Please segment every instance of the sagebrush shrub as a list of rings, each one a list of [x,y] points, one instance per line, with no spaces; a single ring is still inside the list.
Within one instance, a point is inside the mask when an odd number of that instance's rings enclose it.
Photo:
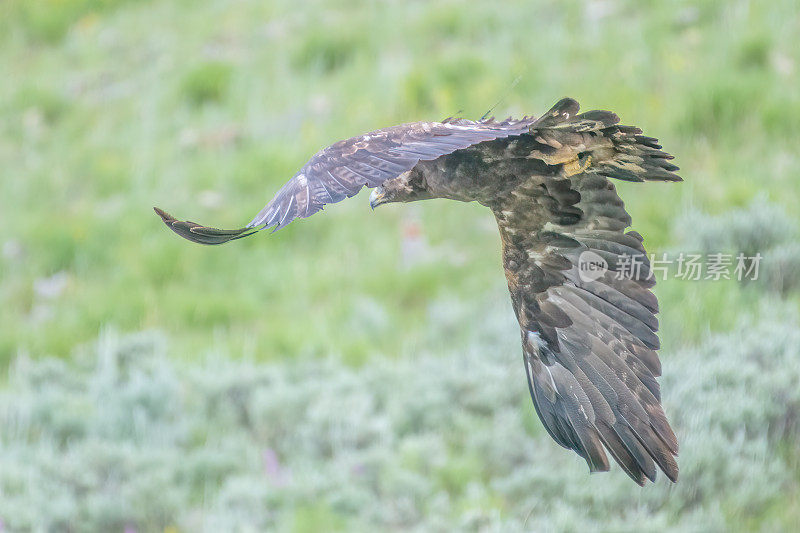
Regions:
[[[508,336],[504,313],[492,309],[469,348],[439,355],[417,354],[393,361],[377,358],[357,370],[333,358],[267,365],[217,356],[192,364],[169,357],[164,338],[153,332],[122,336],[107,332],[72,365],[59,360],[17,360],[0,402],[0,518],[11,530],[73,528],[77,530],[159,530],[174,525],[184,530],[293,527],[315,529],[337,524],[348,529],[401,528],[416,530],[553,530],[690,527],[699,523],[716,530],[742,526],[750,516],[779,528],[789,519],[768,514],[784,493],[799,489],[786,461],[797,461],[800,433],[796,421],[800,406],[797,317],[780,309],[758,324],[746,323],[732,334],[710,338],[702,347],[664,354],[663,400],[680,440],[681,481],[638,488],[615,466],[611,473],[589,476],[582,459],[556,445],[536,422],[514,336]],[[465,312],[452,302],[454,314]]]

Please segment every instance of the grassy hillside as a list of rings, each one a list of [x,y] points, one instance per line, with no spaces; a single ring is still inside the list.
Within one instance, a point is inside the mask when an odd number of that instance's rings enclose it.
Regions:
[[[678,158],[686,184],[621,186],[636,226],[653,252],[669,247],[676,222],[693,208],[720,212],[762,193],[797,216],[797,139],[800,110],[796,62],[798,17],[792,2],[756,7],[747,3],[657,4],[614,2],[579,4],[512,2],[503,3],[353,2],[219,2],[66,0],[34,3],[6,1],[0,64],[10,75],[0,87],[0,154],[3,239],[0,359],[7,361],[17,352],[66,356],[74,344],[92,339],[104,323],[124,329],[163,328],[186,356],[217,344],[266,359],[335,350],[358,362],[373,353],[392,353],[428,320],[427,306],[437,296],[460,298],[503,289],[496,232],[490,215],[477,206],[438,202],[369,211],[364,194],[279,232],[217,249],[202,248],[174,240],[150,210],[152,204],[212,225],[235,226],[245,223],[315,150],[337,139],[398,122],[460,114],[477,118],[502,96],[496,114],[540,113],[565,94],[578,98],[585,108],[608,108],[659,138]],[[403,267],[403,227],[416,224],[434,252],[427,261]],[[684,321],[686,310],[670,315],[696,286],[687,284],[662,290],[664,321]],[[35,287],[55,275],[62,290],[44,297]],[[364,324],[364,315],[383,317],[382,324]],[[715,322],[714,329],[730,328],[727,320]]]

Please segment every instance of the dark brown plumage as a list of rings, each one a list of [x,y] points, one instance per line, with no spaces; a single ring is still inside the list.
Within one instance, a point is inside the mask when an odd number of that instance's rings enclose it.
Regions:
[[[443,122],[419,122],[390,127],[336,143],[316,153],[245,228],[221,230],[178,220],[156,208],[166,225],[184,238],[204,244],[220,244],[268,228],[279,229],[296,218],[311,216],[325,205],[355,195],[363,186],[372,187],[371,205],[439,198],[479,202],[492,210],[499,224],[504,267],[514,309],[520,325],[525,366],[534,406],[549,434],[561,445],[574,450],[586,460],[591,471],[610,469],[604,447],[636,483],[654,480],[657,467],[676,482],[678,443],[660,404],[657,305],[641,235],[625,229],[632,223],[609,177],[629,181],[680,181],[673,164],[654,138],[643,136],[638,128],[619,125],[617,115],[603,110],[579,114],[577,101],[565,98],[542,117],[507,121],[450,119]],[[589,253],[607,263],[607,270],[589,278],[580,275],[581,254]],[[623,266],[631,260],[640,262],[641,269],[627,272]]]

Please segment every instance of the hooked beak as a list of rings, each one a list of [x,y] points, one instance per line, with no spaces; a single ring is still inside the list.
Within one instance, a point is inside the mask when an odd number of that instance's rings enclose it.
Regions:
[[[378,206],[382,204],[387,202],[385,197],[385,193],[382,187],[376,187],[371,193],[369,198],[370,206],[373,210]]]

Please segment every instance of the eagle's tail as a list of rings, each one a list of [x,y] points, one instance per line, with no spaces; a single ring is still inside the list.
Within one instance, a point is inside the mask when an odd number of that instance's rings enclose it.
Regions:
[[[664,151],[656,138],[645,136],[640,128],[619,124],[619,117],[611,111],[593,110],[579,114],[579,103],[571,98],[564,98],[530,125],[530,131],[536,140],[552,150],[545,161],[565,164],[568,175],[585,170],[591,173],[626,181],[640,182],[647,181],[683,181],[675,172],[680,168],[672,163],[673,156]]]
[[[230,230],[220,229],[205,226],[189,221],[182,221],[175,218],[168,213],[157,207],[154,207],[154,211],[158,214],[166,225],[177,234],[182,237],[193,242],[208,245],[216,245],[225,243],[229,241],[249,236],[258,231],[251,228],[242,228]]]

